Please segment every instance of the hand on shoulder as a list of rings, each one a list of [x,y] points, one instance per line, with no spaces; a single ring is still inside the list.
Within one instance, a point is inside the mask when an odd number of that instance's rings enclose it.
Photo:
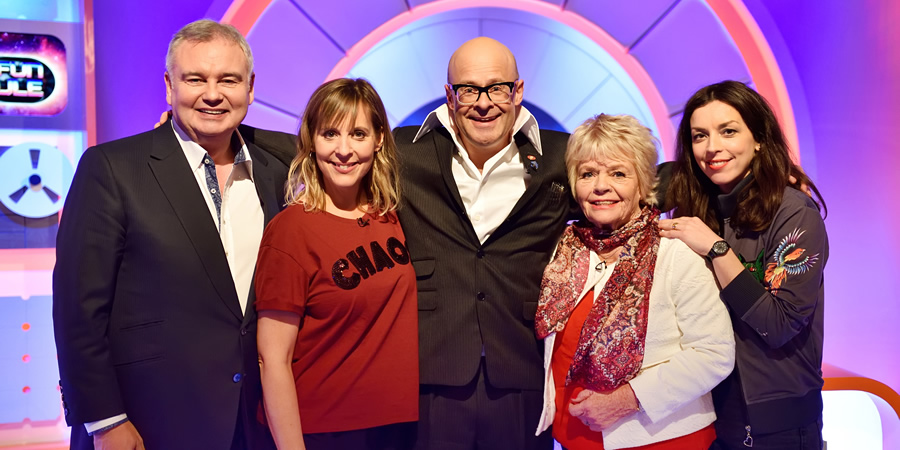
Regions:
[[[679,239],[699,255],[706,256],[713,244],[722,239],[714,232],[700,219],[696,217],[680,217],[673,219],[661,219],[659,222],[660,234],[662,237]]]

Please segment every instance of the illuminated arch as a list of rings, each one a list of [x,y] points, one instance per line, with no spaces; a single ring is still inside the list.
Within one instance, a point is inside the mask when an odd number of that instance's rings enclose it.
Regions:
[[[314,86],[309,87],[298,96],[305,99],[314,87],[325,80],[344,75],[366,54],[394,32],[418,20],[455,10],[491,7],[522,11],[542,16],[565,25],[583,34],[606,50],[631,76],[651,110],[667,154],[674,138],[674,126],[668,126],[662,118],[671,117],[677,121],[679,111],[675,106],[687,99],[673,95],[664,99],[657,86],[667,75],[661,71],[644,70],[653,65],[645,60],[643,65],[633,56],[634,52],[611,37],[599,24],[569,9],[579,2],[569,1],[565,10],[556,4],[538,0],[438,0],[429,2],[408,1],[412,7],[380,22],[350,45],[336,45],[340,53],[328,72],[318,77]],[[746,67],[747,76],[740,80],[749,82],[769,100],[782,122],[794,155],[795,160],[799,161],[796,124],[784,81],[773,54],[754,19],[739,0],[696,0],[672,3],[677,7],[695,7],[699,4],[711,10],[718,23],[739,53]],[[268,9],[288,0],[236,0],[230,5],[222,20],[233,24],[252,40],[253,34],[266,27],[257,27],[264,19]],[[287,116],[298,116],[300,112],[295,104],[292,108],[270,108]],[[249,119],[264,119],[266,114],[255,115],[252,110]],[[347,2],[335,2],[334,7],[344,10]],[[257,98],[265,102],[265,95],[258,91]],[[389,10],[397,5],[385,3],[385,9]],[[304,11],[304,17],[318,27]],[[272,76],[265,73],[261,80]],[[260,45],[254,45],[258,53]]]

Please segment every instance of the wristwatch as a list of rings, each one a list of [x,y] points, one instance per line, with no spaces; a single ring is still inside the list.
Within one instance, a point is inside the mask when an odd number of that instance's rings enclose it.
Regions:
[[[725,240],[719,240],[713,244],[706,256],[707,259],[711,262],[713,259],[726,254],[731,247]]]

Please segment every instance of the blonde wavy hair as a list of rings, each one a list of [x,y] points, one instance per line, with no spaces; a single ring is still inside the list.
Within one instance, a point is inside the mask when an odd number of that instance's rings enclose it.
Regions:
[[[341,78],[324,83],[312,94],[303,115],[297,138],[298,151],[289,168],[285,199],[288,205],[302,204],[307,211],[324,211],[326,204],[326,196],[322,174],[316,162],[314,140],[318,130],[341,125],[346,121],[355,119],[360,110],[367,112],[373,127],[376,141],[383,141],[380,150],[376,151],[371,169],[364,177],[361,185],[369,204],[369,213],[383,215],[398,208],[400,199],[397,152],[396,147],[382,100],[370,83],[364,79]]]
[[[611,115],[601,114],[588,119],[576,128],[568,140],[565,158],[569,184],[574,196],[578,167],[581,163],[602,158],[630,162],[635,166],[639,190],[642,196],[641,205],[656,206],[657,202],[655,188],[658,183],[656,170],[658,158],[657,139],[653,137],[651,130],[643,125],[631,115]]]

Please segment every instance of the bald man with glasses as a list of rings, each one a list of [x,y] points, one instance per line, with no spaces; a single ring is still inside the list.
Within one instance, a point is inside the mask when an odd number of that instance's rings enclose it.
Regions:
[[[419,301],[420,357],[420,417],[417,440],[418,449],[551,449],[553,444],[549,433],[533,436],[542,406],[543,372],[543,347],[535,337],[533,326],[542,272],[573,209],[563,160],[568,134],[540,129],[534,117],[522,104],[525,82],[519,78],[514,56],[502,43],[481,36],[463,44],[450,58],[445,103],[429,114],[421,127],[403,127],[394,131],[402,159],[404,206],[399,213],[417,275]]]

